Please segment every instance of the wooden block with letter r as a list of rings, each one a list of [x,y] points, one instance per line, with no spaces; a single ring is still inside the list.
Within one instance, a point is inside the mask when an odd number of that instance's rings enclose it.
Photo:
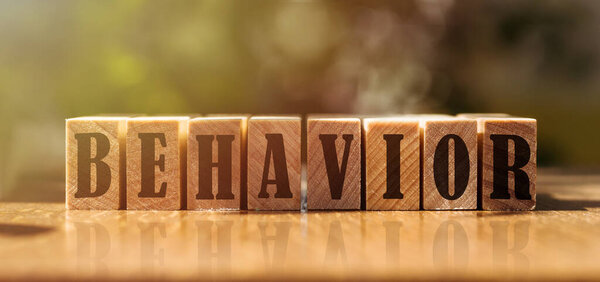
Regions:
[[[241,205],[241,187],[246,177],[243,177],[242,164],[246,159],[242,157],[245,153],[247,116],[215,116],[213,117],[202,117],[191,119],[189,123],[187,150],[187,209],[193,210],[198,209],[232,209],[239,210]]]
[[[423,210],[477,209],[477,123],[474,119],[438,116],[423,116],[420,121],[422,144],[422,170],[422,192]]]
[[[186,149],[188,117],[137,117],[127,120],[127,146],[126,150],[127,174],[127,210],[176,210],[185,208],[186,166]]]
[[[301,118],[297,116],[257,116],[249,118],[248,125],[247,163],[248,179],[248,210],[301,210]]]
[[[92,116],[66,119],[66,209],[84,209],[107,210],[123,208],[124,204],[124,155],[126,127],[127,117],[110,117]]]
[[[337,116],[318,116],[314,115],[307,118],[307,208],[313,210],[323,210],[360,209],[361,191],[361,123],[360,118]]]
[[[414,117],[398,116],[397,117],[363,118],[363,136],[365,151],[365,163],[366,205],[366,210],[419,210],[420,206],[420,152],[419,119]]]

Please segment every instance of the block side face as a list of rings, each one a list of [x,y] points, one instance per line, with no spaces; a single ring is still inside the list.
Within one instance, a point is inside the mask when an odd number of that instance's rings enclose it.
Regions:
[[[120,123],[119,119],[113,120],[105,120],[71,119],[66,121],[66,205],[67,209],[103,210],[109,210],[118,209],[120,197],[119,193],[121,177],[120,176],[120,155],[121,145],[119,141],[121,132],[119,127]],[[109,173],[110,183],[105,193],[99,195],[98,187],[97,183],[103,182],[99,177],[107,177],[104,175],[98,175],[99,170],[96,164],[90,163],[88,169],[90,174],[85,176],[79,175],[79,166],[78,162],[79,154],[89,153],[88,158],[98,158],[98,146],[108,146],[106,154],[100,161],[104,163],[109,169]],[[78,183],[80,177],[84,177],[84,181],[89,183],[90,190],[86,193],[76,193],[79,190]],[[89,146],[87,149],[82,147],[79,153],[79,146],[77,137],[84,143],[84,139],[89,140]],[[92,136],[86,136],[86,134],[95,134]],[[97,140],[101,138],[104,140]]]
[[[159,120],[130,119],[127,124],[126,156],[127,170],[127,209],[132,210],[176,210],[181,208],[182,172],[181,166],[182,136],[180,128],[186,125],[186,121],[173,119]],[[149,177],[142,179],[142,138],[149,141],[143,141],[148,145],[153,144],[155,150],[152,152],[149,146],[144,152],[155,156],[143,156],[148,160],[158,161],[164,157],[164,172],[157,165],[153,167],[154,177],[154,189],[146,190],[159,194],[162,184],[166,183],[165,195],[141,196],[142,188],[142,181],[148,181]],[[160,143],[163,137],[165,146]],[[148,176],[153,172],[147,172]]]
[[[366,155],[366,206],[367,210],[418,210],[420,206],[420,150],[419,125],[417,121],[412,122],[392,121],[385,122],[371,122],[368,128],[364,131]],[[392,156],[391,162],[393,166],[395,162],[399,163],[399,189],[402,194],[402,199],[392,190],[386,195],[388,183],[387,173],[388,167],[387,146],[387,142],[390,142],[390,147],[399,145],[399,160]],[[402,139],[399,141],[397,135],[401,135]],[[398,145],[391,143],[398,142]],[[389,141],[383,139],[387,137]]]
[[[309,119],[307,127],[307,209],[360,209],[361,162],[361,125],[359,119],[334,120],[328,119]],[[335,155],[330,151],[327,155],[337,157],[336,164],[329,170],[340,172],[342,164],[342,160],[346,149],[346,142],[344,135],[352,137],[348,151],[347,163],[341,190],[341,195],[339,199],[335,199],[330,188],[330,182],[328,174],[327,164],[325,157],[324,144],[329,141],[321,140],[323,135],[334,136]]]
[[[241,164],[242,140],[241,136],[243,123],[241,119],[208,119],[204,120],[197,120],[190,122],[189,127],[187,158],[187,208],[191,210],[218,209],[231,209],[238,210],[240,206]],[[200,181],[209,181],[206,179],[200,179],[199,166],[199,161],[215,163],[219,162],[219,149],[220,144],[217,136],[224,136],[222,145],[227,146],[229,138],[233,138],[230,149],[231,155],[230,161],[231,189],[234,199],[218,199],[217,195],[219,191],[219,168],[211,168],[212,187],[211,189],[212,199],[208,199],[199,195]],[[199,150],[199,142],[197,136],[211,136],[212,159],[208,160],[200,159]]]
[[[484,122],[483,126],[482,141],[482,159],[481,163],[482,177],[482,208],[485,210],[533,210],[536,205],[537,152],[537,122],[534,120],[489,120]],[[492,198],[492,193],[494,190],[494,143],[491,138],[492,135],[514,135],[524,139],[529,147],[529,159],[526,165],[520,168],[527,176],[529,180],[529,194],[532,199],[517,199],[515,191],[515,173],[511,171],[508,174],[508,199]],[[508,154],[508,165],[515,165],[515,142],[510,140],[506,151],[499,147],[499,154]]]
[[[422,157],[423,167],[422,176],[423,180],[422,185],[423,193],[423,208],[427,210],[470,209],[477,209],[477,123],[475,120],[463,119],[456,119],[454,120],[435,120],[422,122],[423,138],[423,152]],[[463,180],[466,181],[464,193],[459,197],[455,199],[449,199],[441,194],[435,179],[434,164],[435,155],[438,144],[448,135],[455,135],[462,140],[467,150],[468,160],[464,158],[458,159],[455,155],[455,148],[456,144],[454,139],[448,141],[448,162],[447,179],[448,195],[455,196],[454,192],[455,172],[454,165],[455,163],[461,166],[468,166],[468,178],[463,174]],[[446,170],[441,170],[440,174],[446,174]],[[440,155],[441,160],[447,157]]]
[[[301,200],[300,188],[301,182],[301,122],[299,118],[279,118],[275,119],[262,118],[248,120],[247,143],[247,182],[248,188],[247,198],[249,210],[300,210]],[[261,197],[261,188],[263,180],[263,172],[265,171],[268,141],[267,134],[271,139],[272,145],[267,176],[267,180],[273,180],[278,179],[276,173],[276,163],[275,156],[282,157],[278,152],[284,152],[285,158],[285,168],[278,165],[280,174],[285,171],[289,181],[289,189],[291,196],[282,194],[278,197],[274,197],[277,192],[277,185],[273,184],[266,185],[266,192],[269,197]],[[282,140],[283,148],[278,146]]]

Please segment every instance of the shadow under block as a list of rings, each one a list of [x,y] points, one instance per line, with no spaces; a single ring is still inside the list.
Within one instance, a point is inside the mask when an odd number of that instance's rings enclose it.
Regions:
[[[363,120],[363,137],[365,149],[366,205],[366,210],[419,210],[420,206],[420,151],[419,120],[415,118],[403,117],[390,117],[388,118],[367,118]]]
[[[186,174],[186,149],[188,117],[140,117],[127,120],[127,145],[126,150],[127,172],[127,210],[176,210],[184,208]]]
[[[122,190],[124,186],[124,164],[124,143],[126,131],[126,117],[81,117],[66,120],[66,201],[66,209],[115,210],[123,207]]]
[[[361,122],[359,118],[346,118],[309,116],[307,120],[307,209],[312,210],[325,210],[360,209],[361,187]]]
[[[283,116],[277,117],[257,116],[249,119],[248,124],[247,166],[248,176],[248,210],[300,210],[301,206],[301,118],[297,116]]]
[[[187,209],[191,210],[204,209],[230,209],[239,210],[242,181],[242,156],[245,152],[245,137],[247,121],[247,116],[220,116],[218,117],[205,117],[190,119],[189,126],[187,148]]]
[[[478,130],[481,137],[481,145],[482,151],[480,159],[481,187],[482,210],[533,210],[536,205],[536,186],[537,164],[536,160],[537,152],[537,123],[536,119],[526,118],[507,117],[505,118],[478,118]]]
[[[422,150],[422,194],[423,210],[477,209],[477,121],[470,119],[448,117],[421,118]]]

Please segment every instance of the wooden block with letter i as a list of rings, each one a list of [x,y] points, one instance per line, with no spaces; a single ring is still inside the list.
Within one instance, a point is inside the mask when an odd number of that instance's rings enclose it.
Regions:
[[[309,116],[307,122],[307,208],[313,210],[321,210],[332,209],[336,210],[347,209],[360,209],[361,187],[361,122],[359,118],[336,116]]]
[[[124,189],[124,154],[127,117],[109,117],[94,116],[66,119],[66,209],[89,209],[106,210],[124,208]]]
[[[184,207],[186,176],[185,178],[187,129],[188,117],[138,117],[129,119],[127,123],[127,146],[126,150],[127,174],[127,210],[177,210]]]
[[[301,210],[301,118],[297,116],[256,116],[249,119],[248,124],[247,165],[248,177],[248,210]]]
[[[422,192],[423,210],[477,209],[477,122],[473,119],[438,116],[424,116],[420,121],[422,144]]]
[[[366,205],[366,210],[420,210],[420,151],[419,120],[414,117],[407,117],[399,116],[395,117],[367,118],[363,119],[363,136],[365,151],[365,163]]]
[[[203,117],[191,119],[189,123],[187,150],[187,209],[193,210],[200,209],[240,209],[240,194],[242,183],[242,156],[245,152],[245,139],[247,116],[219,116],[217,117]]]

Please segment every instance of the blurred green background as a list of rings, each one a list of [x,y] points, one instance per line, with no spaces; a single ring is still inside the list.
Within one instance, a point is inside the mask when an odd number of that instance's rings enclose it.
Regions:
[[[222,0],[200,1],[60,1],[0,0],[0,200],[62,200],[64,188],[64,118],[103,113],[291,113],[328,112],[364,114],[415,113],[503,112],[537,118],[539,122],[539,162],[541,166],[594,167],[600,165],[600,106],[600,67],[600,1],[502,1],[498,0],[306,1]]]

